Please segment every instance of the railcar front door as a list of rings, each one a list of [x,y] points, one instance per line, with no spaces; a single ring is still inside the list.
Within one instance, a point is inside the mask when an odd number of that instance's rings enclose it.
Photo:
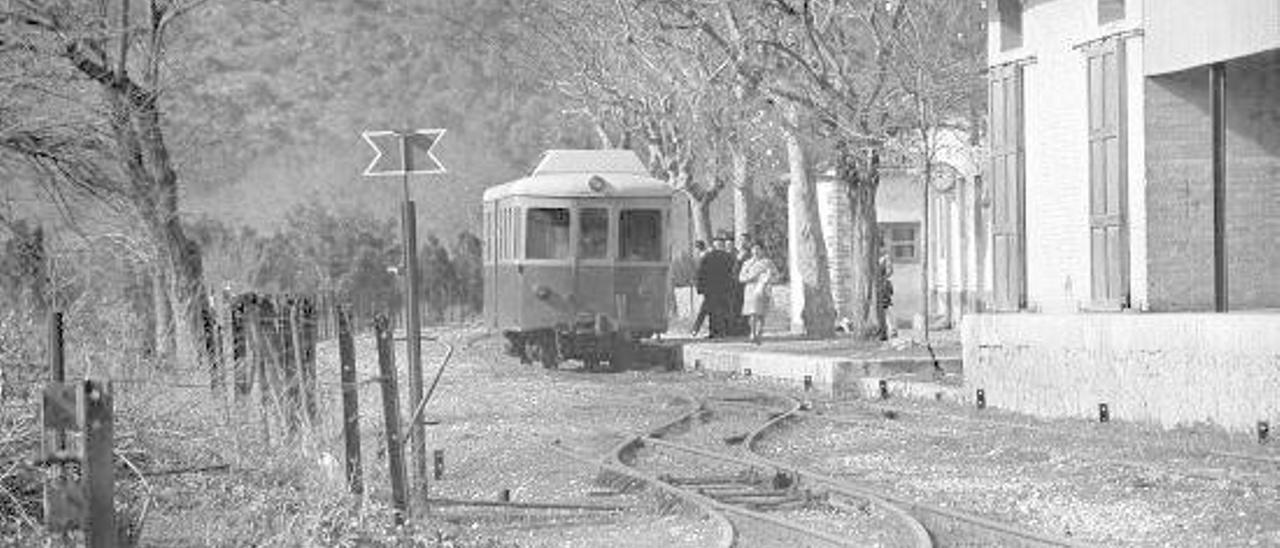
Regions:
[[[609,208],[602,205],[588,205],[578,209],[575,228],[576,242],[574,269],[575,286],[573,290],[575,309],[578,322],[595,321],[602,315],[615,325],[599,327],[616,327],[613,303],[614,286],[612,258],[615,252],[611,243],[614,239],[612,235],[614,229]]]
[[[621,210],[619,214],[619,258],[614,280],[615,306],[622,325],[630,332],[645,336],[666,331],[666,319],[668,263],[665,246],[663,209],[658,207],[635,207]]]

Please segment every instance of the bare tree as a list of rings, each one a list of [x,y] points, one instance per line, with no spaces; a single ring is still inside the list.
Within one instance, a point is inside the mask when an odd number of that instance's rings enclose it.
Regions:
[[[698,35],[674,36],[661,31],[645,13],[624,2],[592,2],[581,0],[540,0],[513,7],[508,38],[471,33],[476,40],[507,44],[501,51],[512,65],[565,99],[569,104],[564,113],[582,118],[591,128],[603,148],[633,148],[644,157],[651,173],[668,184],[690,202],[696,238],[707,239],[711,236],[709,208],[730,179],[725,152],[735,119],[734,104],[723,90],[733,71],[721,54],[698,43]],[[458,27],[468,28],[468,21],[453,21]]]
[[[934,34],[944,26],[932,24],[949,9],[965,15],[948,21],[971,25],[967,17],[973,8],[948,0],[913,2],[902,0],[857,0],[837,2],[815,2],[808,0],[718,0],[713,2],[685,0],[660,0],[646,3],[669,19],[668,28],[702,32],[732,60],[742,86],[751,92],[764,94],[782,105],[795,105],[814,124],[816,134],[827,142],[836,178],[842,183],[851,202],[854,228],[854,315],[851,327],[856,337],[873,338],[885,333],[883,312],[878,305],[881,288],[878,263],[880,248],[875,199],[879,183],[879,157],[903,132],[937,123],[937,118],[926,118],[917,107],[920,88],[906,85],[906,74],[939,73],[919,67],[936,51],[927,51],[931,44],[949,44],[947,37]],[[803,204],[791,204],[793,214],[816,215]],[[918,46],[909,56],[902,53],[907,36]],[[817,260],[793,254],[797,259],[822,263],[822,247],[816,247]],[[793,282],[793,292],[798,286],[821,283],[816,279]],[[941,77],[929,80],[942,86],[948,79]],[[960,81],[958,89],[968,92],[967,83]],[[825,314],[810,314],[812,319],[825,318]],[[806,324],[806,331],[823,328]]]
[[[203,4],[206,0],[64,1],[17,0],[9,3],[0,26],[0,57],[8,68],[0,94],[7,98],[0,108],[7,123],[0,127],[0,154],[30,163],[44,175],[40,181],[60,195],[84,196],[111,203],[137,217],[156,250],[157,328],[161,349],[173,348],[165,334],[176,333],[176,354],[185,360],[199,356],[198,332],[206,303],[200,250],[185,234],[179,216],[179,180],[165,139],[162,103],[167,60],[166,31],[185,14]],[[176,329],[169,330],[168,312]]]

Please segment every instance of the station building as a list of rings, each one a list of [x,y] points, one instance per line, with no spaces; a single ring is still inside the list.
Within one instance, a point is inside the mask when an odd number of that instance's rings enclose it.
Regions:
[[[966,387],[984,390],[988,405],[1051,416],[1096,416],[1105,404],[1111,416],[1172,426],[1206,423],[1241,432],[1280,422],[1280,240],[1280,3],[1273,0],[992,0],[988,3],[989,157],[985,172],[991,203],[989,312],[967,316],[964,325]]]
[[[876,201],[877,219],[886,252],[892,263],[893,305],[889,315],[899,328],[919,327],[924,315],[923,301],[928,298],[930,325],[941,330],[957,326],[964,314],[982,309],[984,280],[989,278],[989,266],[985,260],[987,227],[982,185],[980,148],[971,144],[967,132],[950,130],[934,134],[934,160],[926,191],[926,180],[918,157],[908,153],[882,155]],[[844,186],[828,171],[816,177],[816,191],[837,317],[852,315],[852,219]]]

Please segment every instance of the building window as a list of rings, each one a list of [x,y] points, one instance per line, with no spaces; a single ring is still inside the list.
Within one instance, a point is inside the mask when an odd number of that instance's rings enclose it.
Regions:
[[[600,259],[607,258],[609,229],[609,213],[607,209],[599,208],[580,209],[580,229],[578,252],[578,257],[586,259]]]
[[[918,223],[884,223],[880,224],[883,245],[894,263],[914,263],[919,262]]]
[[[1125,15],[1125,4],[1124,0],[1098,0],[1098,24],[1103,25],[1115,21],[1124,19]]]
[[[1018,48],[1022,46],[1022,13],[1023,9],[1022,0],[997,0],[997,6],[1000,24],[1000,47],[1002,51]]]
[[[619,226],[619,255],[622,261],[662,261],[662,210],[652,209],[622,210]]]
[[[527,214],[527,230],[526,253],[528,259],[561,259],[569,257],[570,214],[568,209],[562,208],[530,208]]]

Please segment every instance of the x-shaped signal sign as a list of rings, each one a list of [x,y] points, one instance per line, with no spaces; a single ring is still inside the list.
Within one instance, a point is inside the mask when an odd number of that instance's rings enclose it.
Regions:
[[[376,153],[375,157],[363,173],[366,176],[390,176],[410,174],[439,174],[446,173],[446,169],[437,157],[431,151],[446,131],[445,129],[419,129],[402,131],[364,131],[362,137]]]

